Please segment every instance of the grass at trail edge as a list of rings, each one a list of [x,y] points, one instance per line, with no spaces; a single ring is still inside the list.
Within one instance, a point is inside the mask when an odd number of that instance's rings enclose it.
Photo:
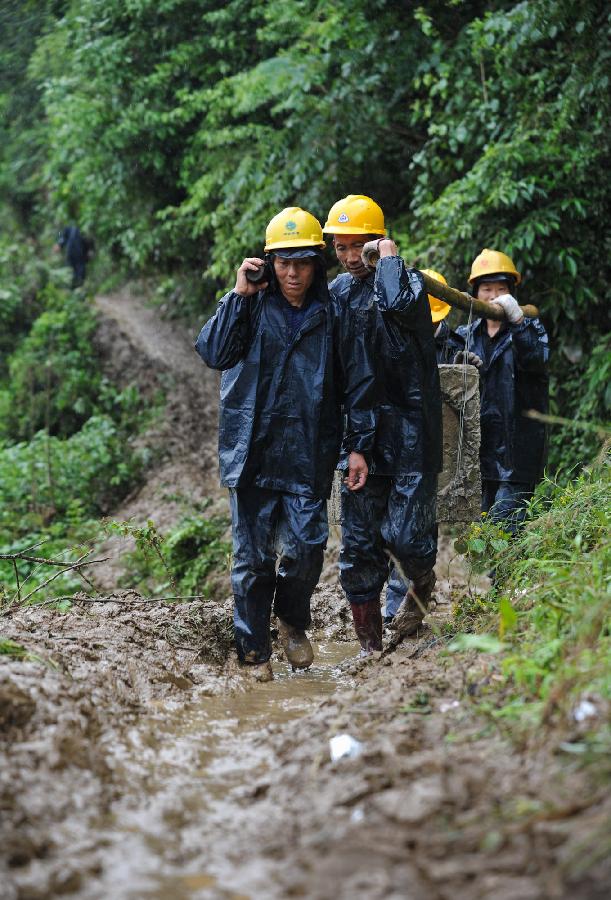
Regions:
[[[490,521],[472,526],[466,538],[457,542],[457,550],[465,552],[474,569],[496,569],[496,584],[485,597],[473,595],[461,598],[455,609],[455,624],[461,631],[449,647],[456,652],[475,650],[496,654],[497,675],[480,694],[480,709],[511,726],[512,737],[528,741],[538,736],[547,740],[551,731],[558,731],[558,749],[595,764],[599,775],[611,775],[609,713],[611,702],[610,586],[609,581],[611,486],[609,453],[606,458],[563,486],[546,478],[531,503],[525,527],[513,541]]]

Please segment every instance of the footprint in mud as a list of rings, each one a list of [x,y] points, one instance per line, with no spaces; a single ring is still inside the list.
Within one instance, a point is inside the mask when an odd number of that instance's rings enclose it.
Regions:
[[[357,656],[357,643],[314,642],[315,663],[309,670],[293,673],[285,661],[274,661],[275,680],[246,691],[234,691],[204,697],[192,703],[157,701],[153,713],[140,719],[112,749],[115,768],[121,770],[124,793],[113,806],[110,815],[99,820],[95,828],[103,872],[95,882],[96,897],[112,891],[113,900],[144,898],[238,897],[230,886],[235,883],[234,865],[226,861],[226,849],[254,782],[273,770],[276,760],[265,737],[269,732],[314,710],[321,701],[353,682],[342,663]],[[124,885],[117,894],[117,883]]]

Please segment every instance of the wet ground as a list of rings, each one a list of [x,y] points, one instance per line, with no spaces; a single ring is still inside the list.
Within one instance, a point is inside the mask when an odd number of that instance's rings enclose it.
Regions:
[[[122,768],[130,787],[102,824],[110,844],[103,852],[105,877],[91,887],[91,896],[109,895],[124,898],[186,898],[200,896],[204,889],[220,896],[232,896],[239,887],[249,888],[243,869],[238,876],[233,862],[224,854],[223,845],[231,846],[242,812],[242,793],[257,780],[268,777],[279,763],[276,754],[261,736],[308,713],[321,699],[350,684],[352,679],[338,665],[355,654],[355,644],[315,643],[316,663],[309,672],[293,674],[285,662],[276,664],[276,680],[259,686],[254,691],[230,693],[173,708],[166,702],[138,722],[112,750],[113,758]]]
[[[441,626],[450,614],[449,598],[439,591],[439,604],[422,634],[388,653],[360,662],[339,609],[342,599],[337,586],[326,585],[315,595],[316,663],[308,673],[291,673],[276,647],[273,683],[256,686],[239,675],[231,652],[223,665],[202,661],[197,650],[207,629],[219,628],[209,603],[160,608],[126,596],[111,603],[82,604],[64,615],[33,607],[4,620],[3,631],[35,653],[39,661],[5,661],[0,667],[0,794],[3,897],[21,900],[72,895],[84,898],[223,900],[230,897],[405,898],[444,900],[606,897],[611,880],[605,849],[611,800],[559,751],[565,733],[523,746],[474,708],[479,694],[499,674],[493,657],[456,658],[446,652]],[[356,757],[331,760],[330,738],[347,733],[361,744]]]
[[[318,657],[310,673],[291,673],[276,647],[274,683],[254,686],[240,678],[228,642],[231,600],[165,605],[147,603],[132,592],[113,593],[123,565],[115,543],[105,548],[117,556],[100,576],[101,602],[79,601],[65,615],[43,607],[16,611],[1,621],[2,633],[34,654],[27,661],[0,657],[0,895],[8,900],[37,900],[68,896],[98,900],[212,900],[305,897],[315,900],[412,900],[594,900],[611,895],[609,822],[611,802],[602,784],[585,777],[576,760],[562,752],[571,724],[520,740],[509,723],[483,714],[476,706],[499,674],[495,657],[448,655],[442,631],[454,601],[473,589],[445,540],[438,570],[437,607],[422,633],[388,653],[359,663],[347,607],[336,580],[337,532],[333,531],[321,584],[313,599],[313,633]],[[129,292],[97,300],[102,317],[98,338],[110,371],[155,390],[161,384],[172,400],[149,436],[158,461],[145,485],[117,511],[117,518],[161,516],[165,527],[181,516],[182,495],[226,503],[216,481],[216,382],[190,354],[192,336],[166,324]],[[361,742],[358,756],[332,761],[329,740],[344,732]]]

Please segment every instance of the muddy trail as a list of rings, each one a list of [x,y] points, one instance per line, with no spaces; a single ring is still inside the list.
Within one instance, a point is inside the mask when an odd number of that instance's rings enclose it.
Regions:
[[[107,545],[115,555],[99,580],[106,593],[96,602],[79,595],[67,614],[39,606],[15,611],[3,620],[3,635],[28,648],[27,659],[0,661],[0,896],[20,900],[51,897],[128,898],[376,898],[528,900],[538,898],[601,898],[609,895],[611,875],[608,861],[597,852],[610,813],[610,799],[559,751],[571,725],[542,739],[516,740],[502,720],[484,716],[474,706],[499,674],[495,657],[450,655],[444,633],[453,602],[472,587],[445,537],[438,569],[437,604],[421,633],[390,651],[359,661],[347,610],[334,573],[335,534],[323,580],[313,599],[314,666],[308,672],[291,673],[275,641],[273,683],[253,686],[239,675],[231,646],[231,603],[228,583],[224,602],[200,601],[172,605],[148,602],[133,591],[115,589],[122,563],[118,545]],[[215,479],[217,378],[200,365],[192,349],[192,335],[159,319],[142,298],[128,291],[97,300],[100,317],[98,344],[109,371],[153,394],[161,388],[169,403],[144,438],[155,452],[149,479],[116,514],[172,524],[180,515],[183,497],[208,499],[220,510],[227,503]],[[352,756],[331,759],[330,739],[345,733],[354,740]]]

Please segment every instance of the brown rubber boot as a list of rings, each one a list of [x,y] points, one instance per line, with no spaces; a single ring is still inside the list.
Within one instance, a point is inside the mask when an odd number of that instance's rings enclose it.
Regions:
[[[246,660],[239,663],[239,670],[242,675],[257,682],[263,683],[272,681],[274,677],[270,659],[263,663],[249,662],[248,659],[249,654],[247,654]],[[254,650],[250,655],[254,656]]]
[[[357,637],[361,645],[361,656],[367,656],[373,652],[382,650],[382,617],[379,599],[378,598],[359,604],[350,604],[352,612],[354,626]]]
[[[278,618],[277,621],[280,640],[287,658],[293,669],[304,669],[311,666],[314,658],[313,650],[311,644],[304,631],[300,630]]]
[[[403,637],[413,635],[417,632],[422,623],[427,611],[436,581],[435,570],[431,570],[411,583],[406,596],[389,625],[398,637]]]

